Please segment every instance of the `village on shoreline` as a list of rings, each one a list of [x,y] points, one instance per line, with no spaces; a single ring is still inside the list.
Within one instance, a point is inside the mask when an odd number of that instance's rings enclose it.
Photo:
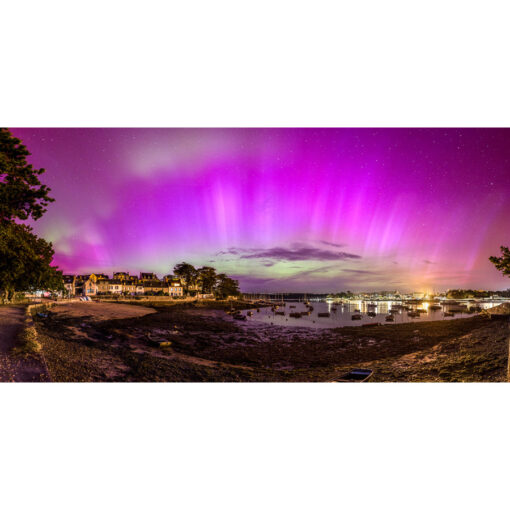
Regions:
[[[140,276],[130,275],[129,272],[115,272],[112,279],[107,274],[99,273],[95,273],[83,275],[63,275],[64,287],[63,296],[67,297],[108,295],[108,294],[129,296],[150,295],[154,296],[161,295],[165,295],[178,298],[184,297],[184,287],[181,279],[172,275],[166,275],[160,280],[155,273],[145,273],[141,272]]]

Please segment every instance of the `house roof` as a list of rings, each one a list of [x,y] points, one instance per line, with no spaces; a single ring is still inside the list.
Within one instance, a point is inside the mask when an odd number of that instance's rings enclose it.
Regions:
[[[102,279],[107,279],[109,278],[108,275],[100,273],[92,273],[97,277],[95,278]]]
[[[167,284],[163,282],[159,281],[156,281],[152,282],[145,282],[143,283],[143,287],[154,288],[163,288],[167,287]]]

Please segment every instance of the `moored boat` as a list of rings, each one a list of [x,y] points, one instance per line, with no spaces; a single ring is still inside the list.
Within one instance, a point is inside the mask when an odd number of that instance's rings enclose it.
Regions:
[[[373,374],[373,370],[367,369],[353,369],[346,373],[341,376],[336,382],[366,382],[371,378]]]

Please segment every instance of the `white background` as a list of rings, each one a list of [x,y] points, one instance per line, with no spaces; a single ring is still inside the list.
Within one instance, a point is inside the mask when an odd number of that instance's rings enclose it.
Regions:
[[[10,126],[505,126],[509,125],[508,2],[445,1],[291,1],[117,2],[19,1],[0,6],[1,59],[0,94],[0,124]],[[7,509],[201,509],[344,508],[355,507],[405,509],[505,507],[508,503],[507,473],[510,394],[504,384],[381,384],[355,385],[313,384],[21,384],[0,386],[0,504]]]

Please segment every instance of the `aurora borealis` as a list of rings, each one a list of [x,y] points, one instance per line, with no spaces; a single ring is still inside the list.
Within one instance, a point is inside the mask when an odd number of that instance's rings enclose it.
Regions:
[[[42,219],[34,223],[35,232],[55,244],[55,263],[66,273],[129,271],[154,271],[161,276],[182,260],[198,265],[210,265],[239,279],[242,291],[274,291],[334,292],[344,290],[444,290],[448,288],[508,288],[510,281],[497,272],[487,258],[498,253],[500,244],[510,244],[510,129],[63,129],[19,128],[11,130],[31,151],[30,163],[47,169],[41,180],[51,187],[55,201]]]

